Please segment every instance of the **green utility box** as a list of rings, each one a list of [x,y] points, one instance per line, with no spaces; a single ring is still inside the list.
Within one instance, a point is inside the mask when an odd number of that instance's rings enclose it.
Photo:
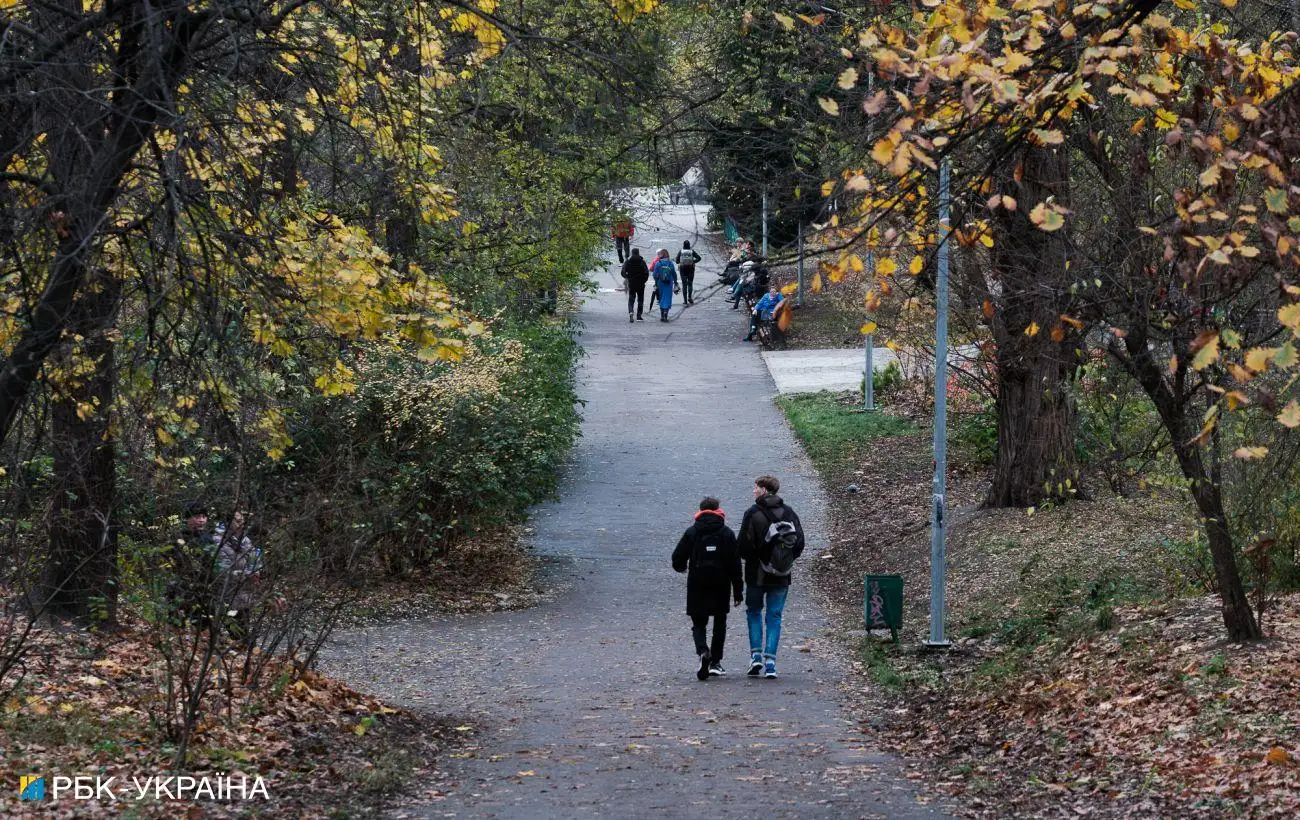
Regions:
[[[866,630],[888,629],[894,642],[898,644],[898,634],[902,624],[903,602],[903,580],[901,575],[867,575],[864,584],[864,617]]]

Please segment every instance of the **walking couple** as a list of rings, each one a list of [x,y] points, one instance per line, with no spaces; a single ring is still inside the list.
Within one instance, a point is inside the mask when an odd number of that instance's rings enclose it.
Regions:
[[[644,307],[644,291],[647,281],[653,277],[655,284],[651,303],[658,302],[661,313],[661,322],[668,322],[673,293],[681,291],[685,304],[694,304],[694,291],[693,286],[696,263],[701,260],[700,254],[691,249],[690,241],[684,241],[682,250],[678,252],[676,267],[670,258],[668,249],[659,249],[653,262],[649,266],[641,256],[639,248],[632,248],[628,258],[621,268],[621,273],[628,296],[628,323],[641,319]],[[680,273],[680,287],[678,282]]]
[[[672,554],[672,566],[678,572],[687,572],[687,613],[691,618],[696,653],[700,662],[697,678],[702,681],[727,673],[721,664],[726,636],[726,621],[732,599],[737,606],[744,600],[750,645],[749,677],[777,678],[776,660],[785,603],[789,591],[793,564],[804,550],[804,533],[798,516],[779,496],[780,481],[771,475],[755,478],[754,503],[744,514],[738,536],[725,524],[725,515],[717,498],[707,497],[701,500],[694,524],[686,530]],[[706,641],[709,618],[713,619],[712,642]]]

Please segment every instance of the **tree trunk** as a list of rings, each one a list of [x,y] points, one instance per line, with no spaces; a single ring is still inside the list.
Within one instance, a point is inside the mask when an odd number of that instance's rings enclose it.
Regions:
[[[991,278],[985,290],[993,312],[990,321],[996,342],[998,438],[993,481],[984,505],[991,507],[1032,507],[1048,499],[1068,499],[1077,491],[1078,473],[1075,451],[1076,418],[1067,388],[1081,365],[1082,340],[1078,331],[1060,320],[1069,307],[1068,237],[1065,229],[1047,233],[1031,223],[1027,215],[1039,203],[1051,197],[1056,204],[1069,205],[1068,161],[1066,152],[1044,148],[1026,149],[1017,168],[1007,168],[998,175],[998,191],[1017,200],[1016,209],[996,208],[993,212],[994,243]]]
[[[97,291],[87,292],[76,304],[70,330],[86,339],[78,345],[68,344],[60,357],[66,373],[74,372],[78,362],[93,361],[93,369],[83,375],[62,379],[52,406],[52,445],[55,485],[49,525],[49,550],[33,604],[52,617],[86,622],[114,622],[117,603],[115,445],[110,424],[114,389],[114,345],[104,333],[116,314],[119,285],[109,277],[100,275]]]
[[[1122,344],[1112,343],[1111,351],[1142,387],[1154,405],[1168,434],[1182,473],[1191,483],[1191,492],[1201,517],[1212,559],[1221,602],[1223,620],[1229,638],[1235,642],[1262,638],[1262,633],[1245,592],[1237,566],[1235,545],[1229,530],[1220,487],[1211,479],[1196,436],[1199,423],[1191,397],[1184,390],[1189,356],[1182,356],[1176,372],[1171,376],[1156,362],[1145,334],[1136,330],[1125,337]]]
[[[1047,499],[1069,498],[1077,487],[1078,473],[1075,455],[1076,415],[1064,389],[1076,366],[1056,356],[1059,351],[1050,349],[1035,351],[1033,355],[1003,356],[1000,349],[998,359],[997,442],[994,476],[985,504],[991,507],[1032,507]]]

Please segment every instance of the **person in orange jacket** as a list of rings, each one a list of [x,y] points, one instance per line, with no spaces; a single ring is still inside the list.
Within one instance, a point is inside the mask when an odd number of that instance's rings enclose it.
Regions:
[[[630,254],[630,241],[636,233],[631,219],[625,216],[620,216],[615,220],[610,234],[614,238],[619,262],[623,263]]]

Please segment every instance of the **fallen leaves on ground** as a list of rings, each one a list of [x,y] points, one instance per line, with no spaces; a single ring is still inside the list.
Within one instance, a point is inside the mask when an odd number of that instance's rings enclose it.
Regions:
[[[117,800],[113,802],[63,800],[41,804],[42,816],[88,817],[123,813],[155,817],[243,815],[253,809],[278,816],[319,816],[336,811],[354,815],[378,812],[381,798],[406,787],[413,778],[431,776],[433,765],[455,733],[438,721],[398,709],[354,691],[338,681],[309,671],[294,680],[288,668],[274,663],[267,673],[268,686],[252,693],[224,668],[214,670],[216,685],[190,743],[189,767],[182,773],[172,769],[176,748],[160,729],[160,701],[165,684],[161,658],[147,633],[129,624],[119,632],[107,633],[37,627],[27,637],[23,659],[4,679],[0,721],[0,767],[14,778],[0,794],[0,816],[14,816],[32,805],[18,802],[18,774],[45,775],[49,797],[53,776],[116,776],[120,785],[133,779],[178,774],[200,777],[220,774],[264,778],[270,802]],[[22,629],[23,617],[13,615],[0,629]]]
[[[874,439],[850,467],[821,476],[832,494],[832,531],[827,555],[813,565],[814,580],[842,624],[867,648],[851,666],[861,674],[848,685],[871,732],[885,748],[926,763],[934,787],[954,797],[971,816],[1216,816],[1293,817],[1300,813],[1300,625],[1300,595],[1283,598],[1269,621],[1270,640],[1239,647],[1225,643],[1216,597],[1149,594],[1185,582],[1162,558],[1156,545],[1187,536],[1194,524],[1185,505],[1171,496],[1118,498],[1106,494],[1027,516],[1023,510],[977,511],[984,484],[982,473],[958,464],[949,477],[948,633],[956,647],[944,656],[888,648],[862,632],[862,577],[869,572],[903,574],[906,605],[904,647],[919,646],[928,623],[930,455],[929,434]],[[1148,593],[1146,601],[1086,609],[1088,595],[1121,580]]]

